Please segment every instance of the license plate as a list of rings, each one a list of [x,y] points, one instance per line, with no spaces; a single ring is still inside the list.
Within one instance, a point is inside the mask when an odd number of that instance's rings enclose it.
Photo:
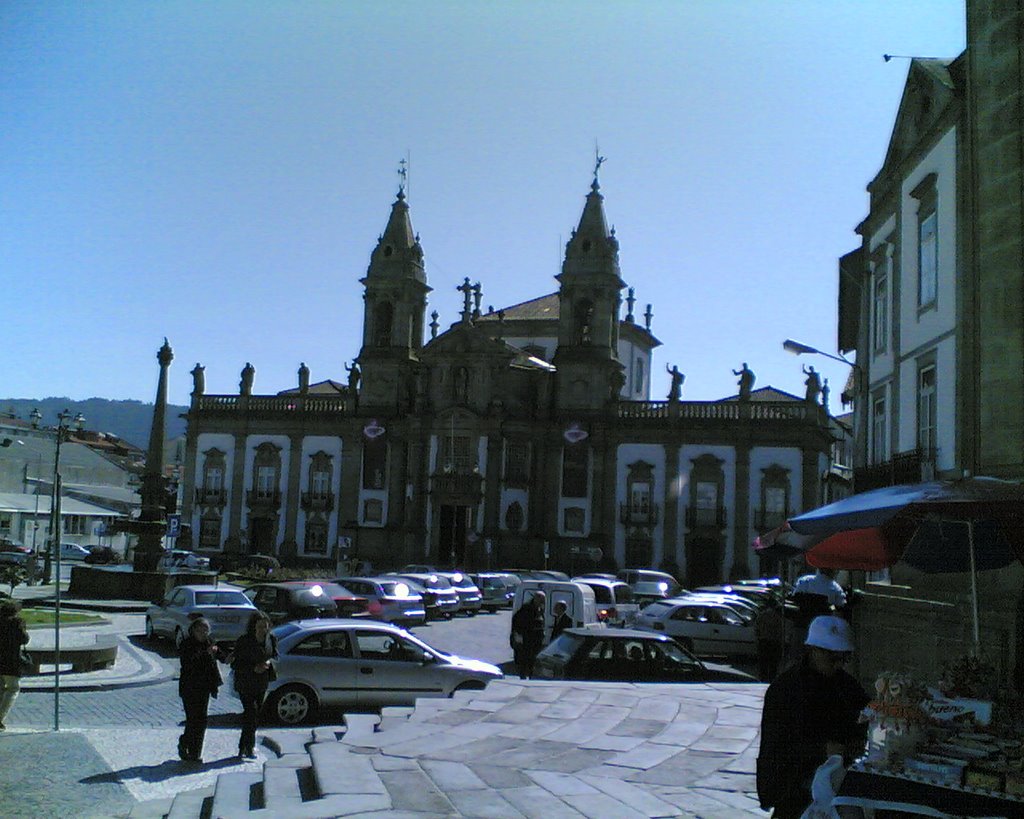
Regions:
[[[236,623],[240,621],[240,616],[220,615],[214,615],[212,618],[214,622],[223,623]]]

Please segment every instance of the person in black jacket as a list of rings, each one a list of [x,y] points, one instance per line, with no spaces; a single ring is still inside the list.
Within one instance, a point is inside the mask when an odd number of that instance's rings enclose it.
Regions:
[[[512,615],[510,641],[514,654],[514,660],[520,679],[532,678],[536,657],[543,646],[545,627],[545,605],[546,597],[543,591],[537,591]]]
[[[860,684],[842,668],[854,649],[849,624],[840,617],[820,615],[811,622],[805,642],[806,652],[801,662],[781,673],[766,691],[762,714],[760,747],[757,763],[757,789],[762,809],[774,808],[773,819],[797,819],[812,802],[811,781],[816,770],[832,754],[841,754],[847,765],[862,753],[866,744],[867,725],[858,718],[869,699]]]
[[[255,759],[256,731],[268,684],[276,675],[271,661],[278,657],[276,640],[270,632],[270,621],[264,613],[258,612],[250,617],[245,634],[239,638],[229,659],[234,674],[234,686],[243,705],[242,725],[239,747],[239,756],[248,759]]]
[[[0,603],[0,730],[7,730],[4,722],[20,690],[20,678],[22,673],[19,660],[21,647],[30,641],[25,622],[18,613],[18,604],[8,599]]]
[[[568,628],[573,627],[573,621],[567,611],[567,604],[563,601],[559,601],[554,604],[553,610],[554,620],[551,632],[551,642],[554,642],[559,635]]]
[[[188,634],[179,647],[181,668],[179,680],[179,692],[185,713],[185,729],[178,742],[178,754],[183,761],[202,762],[202,751],[207,723],[208,708],[210,697],[216,697],[222,679],[216,661],[218,647],[210,641],[210,623],[202,616],[192,621],[189,627]]]

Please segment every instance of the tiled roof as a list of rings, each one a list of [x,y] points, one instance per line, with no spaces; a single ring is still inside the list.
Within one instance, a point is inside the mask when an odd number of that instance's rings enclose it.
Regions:
[[[505,320],[559,319],[559,294],[556,292],[508,307],[503,308]],[[498,320],[497,310],[481,315],[481,320]]]
[[[329,379],[309,385],[308,394],[317,395],[333,395],[344,394],[347,390],[346,386],[340,382]],[[277,392],[278,395],[297,395],[300,391],[298,387]]]
[[[750,401],[767,402],[774,402],[803,401],[803,397],[797,396],[777,389],[771,386],[767,386],[751,392]],[[733,395],[719,400],[720,402],[733,401],[738,401],[738,395]]]

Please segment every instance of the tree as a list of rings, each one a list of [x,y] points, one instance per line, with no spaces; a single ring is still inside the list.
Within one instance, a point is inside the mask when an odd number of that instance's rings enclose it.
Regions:
[[[15,586],[26,582],[28,575],[26,569],[20,565],[7,563],[5,564],[0,564],[0,583],[9,584],[12,596]]]

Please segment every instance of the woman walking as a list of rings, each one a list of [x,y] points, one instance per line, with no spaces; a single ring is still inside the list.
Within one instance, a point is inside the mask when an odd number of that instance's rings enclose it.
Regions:
[[[14,601],[6,600],[0,603],[0,730],[7,730],[4,722],[20,690],[21,664],[19,659],[22,646],[30,640],[25,623],[18,613],[18,606]]]
[[[218,647],[210,641],[210,623],[206,618],[200,617],[190,623],[188,634],[180,646],[180,657],[181,669],[179,681],[179,692],[185,713],[185,730],[178,742],[178,754],[183,761],[202,762],[202,755],[210,697],[216,697],[222,680],[216,661]]]
[[[278,658],[276,640],[270,632],[270,621],[261,611],[251,615],[245,634],[238,639],[230,659],[235,687],[243,706],[242,727],[239,745],[239,756],[248,759],[255,759],[256,728],[269,682],[276,677],[271,660]]]

